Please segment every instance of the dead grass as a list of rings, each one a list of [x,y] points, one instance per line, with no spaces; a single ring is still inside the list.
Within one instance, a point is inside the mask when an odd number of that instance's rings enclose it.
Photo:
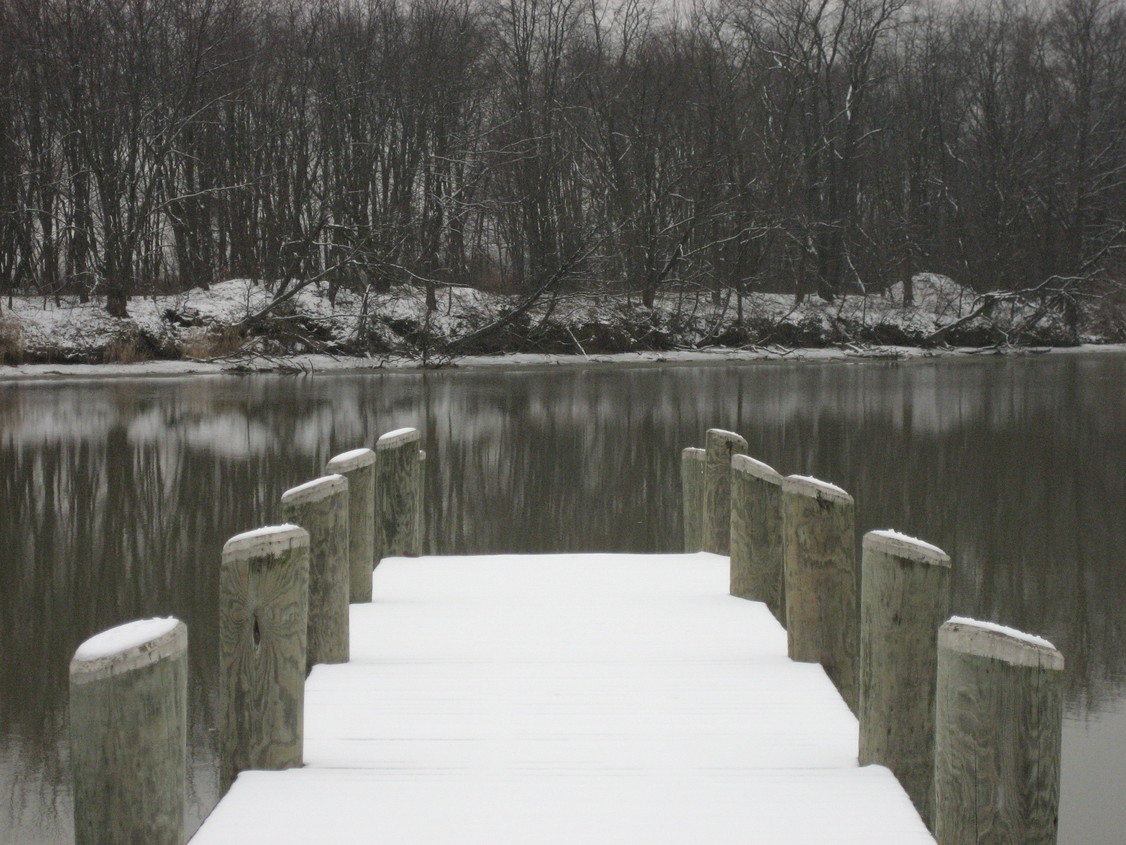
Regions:
[[[10,316],[0,315],[0,363],[9,365],[22,363],[26,355],[26,346],[22,330],[18,322]]]
[[[242,348],[244,341],[238,331],[229,326],[212,326],[205,329],[186,332],[180,342],[180,352],[184,358],[192,360],[206,360],[225,357],[235,354]]]
[[[136,332],[127,332],[114,337],[103,349],[103,363],[128,364],[148,359],[152,356],[147,354],[144,344]]]

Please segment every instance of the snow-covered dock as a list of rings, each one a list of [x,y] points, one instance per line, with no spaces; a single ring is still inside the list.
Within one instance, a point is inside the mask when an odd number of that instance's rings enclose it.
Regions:
[[[729,596],[728,558],[702,553],[683,555],[578,554],[522,556],[387,558],[373,573],[373,602],[350,607],[351,660],[345,664],[315,666],[305,685],[304,767],[282,771],[244,771],[191,841],[196,845],[311,843],[469,844],[549,843],[837,843],[934,843],[907,796],[887,768],[857,765],[858,723],[820,666],[788,660],[785,632],[763,604]]]

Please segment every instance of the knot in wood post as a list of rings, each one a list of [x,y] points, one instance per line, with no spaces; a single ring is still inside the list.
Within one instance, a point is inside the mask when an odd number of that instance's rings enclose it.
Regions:
[[[306,657],[307,670],[317,663],[343,663],[349,660],[349,497],[348,482],[342,475],[329,475],[288,490],[281,497],[283,521],[301,526],[310,536],[309,575],[309,594]]]
[[[746,455],[733,455],[731,465],[731,512],[730,595],[764,602],[779,621],[785,626],[785,598],[782,549],[782,476],[769,466]]]
[[[348,512],[349,532],[348,547],[349,569],[349,602],[354,603],[370,602],[372,597],[372,571],[375,565],[374,502],[375,453],[371,449],[359,448],[333,457],[326,466],[326,473],[342,475],[348,482]]]
[[[855,550],[855,506],[851,495],[835,485],[804,476],[787,476],[782,483],[783,521],[783,551],[789,657],[797,661],[820,663],[854,714],[858,712],[858,574]]]
[[[142,842],[157,845],[180,845],[184,840],[187,743],[187,626],[173,618],[139,620],[107,630],[87,640],[77,649],[70,665],[70,738],[74,793],[75,844],[113,842]]]
[[[730,499],[730,471],[732,455],[746,452],[748,447],[746,440],[736,433],[718,429],[709,429],[706,434],[706,459],[702,524],[702,534],[703,550],[722,555],[729,555],[731,510]]]
[[[894,531],[871,531],[864,536],[862,544],[861,583],[859,761],[862,766],[872,763],[887,766],[897,777],[925,822],[933,828],[934,717],[937,658],[936,632],[949,615],[951,558],[937,547]]]
[[[296,525],[282,525],[250,531],[230,539],[223,548],[220,581],[220,790],[225,793],[240,771],[251,769],[283,769],[302,765],[304,700],[309,582],[309,533]]]
[[[700,448],[691,447],[681,450],[681,469],[684,551],[689,554],[703,550],[702,532],[703,492],[706,461],[706,451]]]
[[[1063,703],[1063,656],[1046,640],[993,624],[954,616],[938,630],[935,768],[935,835],[941,845],[987,842],[1020,843],[1024,845],[1051,845],[1057,838]]]
[[[411,551],[414,542],[420,465],[418,458],[420,433],[414,428],[403,428],[381,435],[376,445],[374,512],[375,513],[376,563],[387,557],[402,556]]]

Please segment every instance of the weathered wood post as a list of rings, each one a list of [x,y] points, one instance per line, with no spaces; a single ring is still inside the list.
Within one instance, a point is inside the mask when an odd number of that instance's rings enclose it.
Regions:
[[[425,531],[424,508],[424,502],[427,454],[422,449],[418,453],[418,479],[414,489],[416,494],[413,542],[408,554],[412,556],[421,556],[424,552]]]
[[[232,538],[224,545],[220,578],[220,790],[225,793],[240,771],[251,769],[283,769],[302,765],[303,745],[304,685],[306,674],[306,637],[308,620],[309,534],[297,525],[281,525],[251,531]]]
[[[703,489],[706,459],[706,451],[700,448],[690,447],[682,450],[681,457],[681,475],[682,491],[684,551],[688,553],[700,552],[703,548],[702,533]]]
[[[414,538],[419,476],[418,446],[421,434],[414,428],[403,428],[383,434],[376,443],[375,486],[375,508],[376,564],[385,557],[405,555],[409,552]]]
[[[1057,838],[1063,703],[1063,657],[1048,641],[994,624],[954,616],[938,630],[934,833],[940,845],[987,842],[1051,845]]]
[[[362,448],[340,454],[331,459],[326,466],[326,474],[339,474],[348,480],[349,515],[349,601],[353,603],[371,602],[372,570],[375,564],[374,539],[374,472],[375,454],[371,449]]]
[[[782,481],[783,522],[783,552],[789,656],[794,660],[821,664],[852,711],[858,712],[858,575],[854,543],[855,529],[855,510],[853,498],[840,487],[808,477],[788,476]]]
[[[730,593],[735,596],[765,602],[778,620],[785,625],[785,600],[782,547],[782,476],[769,466],[746,455],[733,455],[731,467],[731,512]]]
[[[718,429],[709,429],[706,434],[706,449],[702,530],[703,550],[723,555],[729,555],[731,510],[730,499],[730,472],[732,455],[747,452],[747,442],[738,434]]]
[[[281,497],[282,517],[285,522],[302,526],[310,536],[308,618],[306,656],[307,671],[318,663],[343,663],[349,660],[349,497],[348,482],[342,475],[329,475],[288,490]]]
[[[142,620],[121,625],[89,638],[77,649],[70,665],[70,738],[74,791],[75,844],[141,842],[157,845],[182,845],[184,838],[187,750],[187,627],[174,618]]]
[[[861,582],[859,764],[877,763],[892,769],[928,827],[933,824],[934,712],[937,664],[936,632],[950,613],[950,558],[939,548],[893,531],[871,531],[864,536],[862,545]]]

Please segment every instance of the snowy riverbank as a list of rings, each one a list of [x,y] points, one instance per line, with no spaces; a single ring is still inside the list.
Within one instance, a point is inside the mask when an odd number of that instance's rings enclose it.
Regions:
[[[524,366],[621,363],[675,363],[786,360],[905,359],[969,353],[1125,349],[1121,320],[1102,307],[1082,309],[1071,327],[1055,309],[1024,299],[985,299],[943,277],[925,274],[914,279],[914,302],[905,305],[901,285],[881,295],[849,296],[829,304],[811,296],[801,303],[783,294],[726,295],[717,299],[692,292],[666,296],[649,309],[623,295],[564,294],[526,306],[517,299],[458,287],[440,290],[436,308],[428,311],[421,296],[410,288],[364,297],[311,284],[279,306],[270,307],[275,293],[250,280],[234,280],[172,296],[133,299],[128,320],[110,317],[101,305],[27,297],[13,299],[0,317],[0,378],[67,376],[165,375],[235,372],[311,372],[453,366]]]

